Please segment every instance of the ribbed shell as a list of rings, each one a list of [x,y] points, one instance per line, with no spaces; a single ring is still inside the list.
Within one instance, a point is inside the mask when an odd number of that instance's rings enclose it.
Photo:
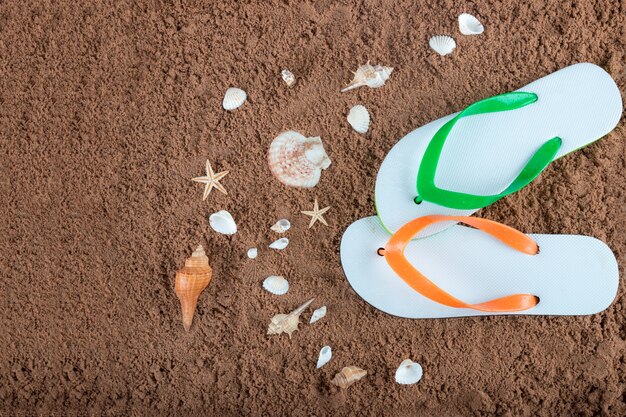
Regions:
[[[335,376],[330,382],[344,389],[347,388],[354,383],[359,380],[366,376],[367,371],[355,366],[348,366],[350,367],[345,367],[338,373]]]
[[[352,127],[356,132],[364,134],[368,131],[370,123],[370,116],[368,110],[362,105],[354,105],[350,110],[347,116],[347,120]]]
[[[224,96],[222,104],[224,109],[230,111],[235,109],[243,105],[247,98],[247,93],[242,89],[230,87],[232,88],[228,88]]]
[[[289,289],[289,283],[284,277],[280,276],[268,276],[263,282],[263,288],[269,292],[275,295],[283,295],[287,293]]]
[[[452,37],[444,35],[437,35],[439,36],[434,36],[429,40],[429,44],[432,49],[436,52],[442,56],[444,56],[452,53],[452,52],[456,47],[456,42]]]
[[[314,187],[319,182],[322,170],[326,169],[330,166],[331,162],[324,149],[321,139],[317,137],[308,138],[295,131],[287,131],[282,133],[275,138],[270,146],[268,153],[268,159],[270,170],[277,179],[286,185],[295,187],[308,188]]]
[[[176,273],[175,282],[175,291],[181,303],[182,317],[183,325],[186,332],[191,326],[199,295],[208,285],[212,277],[212,270],[208,263],[208,258],[203,250],[202,246],[198,246],[190,258],[186,259],[184,267]]]

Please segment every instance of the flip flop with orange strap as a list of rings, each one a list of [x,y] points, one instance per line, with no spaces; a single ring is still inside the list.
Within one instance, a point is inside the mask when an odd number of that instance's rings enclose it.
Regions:
[[[489,220],[473,217],[431,215],[418,218],[407,223],[390,236],[376,216],[355,221],[344,233],[341,244],[341,262],[348,280],[357,294],[374,307],[392,315],[410,318],[434,318],[512,314],[543,315],[581,315],[597,313],[607,308],[616,296],[619,278],[616,259],[608,246],[596,238],[574,235],[527,235],[508,226]],[[440,223],[452,221],[462,223],[472,227],[458,224],[426,239],[412,240],[416,234]]]

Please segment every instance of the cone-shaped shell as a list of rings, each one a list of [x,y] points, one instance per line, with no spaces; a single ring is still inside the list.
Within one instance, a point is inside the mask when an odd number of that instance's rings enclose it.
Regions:
[[[344,367],[330,382],[344,389],[347,388],[355,382],[363,378],[368,372],[356,366],[351,366],[347,367]]]
[[[382,87],[389,78],[394,68],[380,65],[373,66],[368,63],[360,67],[357,70],[354,74],[354,77],[350,84],[341,90],[342,93],[362,86],[367,86],[371,88],[377,88]]]
[[[297,132],[293,131],[287,131],[282,133],[275,138],[270,146],[268,154],[268,160],[270,169],[274,176],[285,185],[295,187],[310,188],[315,186],[319,182],[322,170],[326,169],[330,166],[331,162],[326,153],[320,137],[312,137],[308,138]]]
[[[299,317],[302,313],[315,299],[311,299],[306,302],[288,314],[278,314],[273,317],[268,327],[267,335],[287,333],[290,339],[292,334],[298,327],[299,321]]]
[[[212,270],[208,262],[208,258],[205,253],[203,248],[200,244],[190,257],[186,259],[184,267],[176,273],[175,284],[175,292],[180,300],[182,312],[182,320],[185,331],[189,331],[191,326],[198,298],[200,294],[208,285],[212,276]]]

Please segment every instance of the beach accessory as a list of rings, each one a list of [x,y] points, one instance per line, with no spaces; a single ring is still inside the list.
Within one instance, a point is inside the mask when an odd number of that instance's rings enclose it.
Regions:
[[[411,219],[432,214],[469,215],[528,184],[552,161],[591,143],[610,132],[618,123],[622,110],[621,95],[613,79],[601,68],[588,62],[567,67],[540,79],[514,92],[488,98],[471,105],[461,112],[436,120],[409,133],[392,148],[381,165],[377,178],[375,192],[377,213],[386,229],[392,233]],[[420,233],[415,237],[423,237],[451,226],[455,222],[443,222]]]
[[[200,294],[208,285],[212,277],[212,270],[208,263],[208,259],[202,246],[200,244],[188,259],[186,259],[184,268],[178,271],[175,278],[175,292],[179,299],[181,304],[183,324],[185,331],[189,331],[191,326],[198,299]]]
[[[340,253],[342,265],[347,278],[356,293],[376,308],[393,315],[411,318],[433,318],[509,314],[548,315],[580,315],[597,313],[608,307],[616,296],[619,277],[617,263],[613,254],[606,244],[594,238],[574,235],[526,235],[505,225],[479,218],[434,215],[411,220],[390,237],[375,216],[361,219],[349,226],[342,238]],[[474,228],[456,225],[427,239],[410,240],[422,229],[442,221],[462,222]]]

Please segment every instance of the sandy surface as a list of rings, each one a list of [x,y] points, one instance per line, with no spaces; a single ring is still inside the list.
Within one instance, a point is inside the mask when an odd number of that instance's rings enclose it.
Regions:
[[[409,2],[375,1],[316,2],[284,1],[231,5],[225,2],[79,1],[0,1],[0,347],[0,415],[351,415],[428,416],[626,415],[626,301],[622,285],[612,307],[591,317],[501,317],[419,321],[394,318],[373,309],[352,291],[341,270],[338,248],[342,233],[355,219],[374,214],[373,193],[376,172],[387,151],[408,131],[487,96],[512,90],[564,66],[585,60],[603,66],[626,92],[626,3],[619,1],[506,2],[476,1]],[[555,162],[532,185],[478,213],[528,232],[590,234],[607,242],[615,252],[623,275],[626,250],[626,150],[623,118],[616,130],[597,143]],[[272,139],[286,128],[322,138],[333,163],[314,190],[287,189],[271,176],[264,156]],[[173,287],[174,273],[199,242],[207,248],[215,278],[202,295],[191,331],[185,335]],[[302,325],[292,338],[264,334],[271,316],[287,311],[313,296],[315,306],[328,305],[328,315],[315,325]],[[384,88],[338,93],[357,67],[368,60],[397,68]],[[222,182],[230,194],[213,193],[202,202],[202,186],[188,179],[202,174],[205,160],[230,173]],[[425,377],[417,386],[400,387],[392,381],[396,366],[407,356],[422,363]],[[208,228],[208,214],[223,208],[233,212],[241,230],[231,238],[218,235]],[[353,132],[344,119],[349,107],[362,102],[372,112],[373,126],[366,136]],[[340,367],[351,364],[368,369],[369,375],[345,392],[328,383]],[[270,253],[265,246],[276,237],[268,227],[281,216],[292,220],[289,249]],[[464,10],[479,15],[487,30],[479,37],[460,36],[455,17]],[[445,59],[427,49],[428,36],[441,33],[455,35],[459,48]],[[249,102],[233,113],[221,109],[222,95],[228,86],[239,86],[249,93]],[[261,280],[269,274],[284,274],[293,285],[287,296],[275,297],[261,289]],[[330,226],[307,229],[309,218],[297,213],[311,209],[316,196],[322,206],[333,206],[326,216]],[[335,358],[321,370],[314,369],[320,347],[330,343]],[[299,77],[296,86],[287,90],[278,73],[287,67]],[[247,260],[245,253],[251,245],[261,248],[257,261]]]

